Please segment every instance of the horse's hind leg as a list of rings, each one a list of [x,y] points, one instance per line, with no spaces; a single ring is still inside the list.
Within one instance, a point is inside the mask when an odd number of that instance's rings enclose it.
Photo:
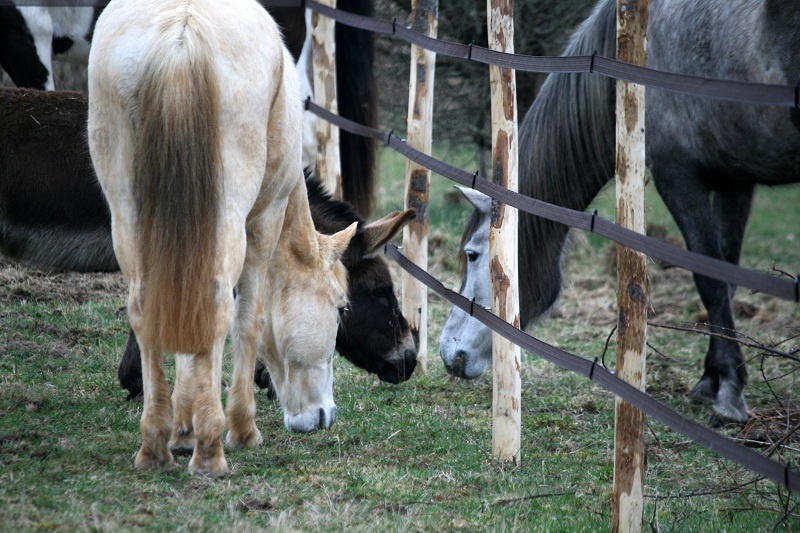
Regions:
[[[194,378],[194,356],[186,354],[175,354],[176,379],[172,397],[172,402],[174,418],[172,433],[169,443],[169,447],[173,454],[191,454],[195,445],[192,419],[193,415],[193,401],[196,395]]]
[[[752,188],[731,189],[723,193],[716,193],[713,210],[709,199],[711,194],[698,177],[698,169],[694,173],[679,165],[683,158],[671,158],[679,163],[661,166],[657,169],[656,182],[659,192],[681,230],[689,250],[722,260],[737,261],[752,196]],[[709,322],[713,334],[705,360],[704,374],[692,391],[693,397],[713,402],[716,415],[725,420],[746,421],[748,414],[743,392],[747,374],[740,348],[736,341],[719,337],[736,335],[731,303],[732,288],[724,282],[694,274],[694,280],[701,299],[708,312]]]
[[[724,419],[742,421],[747,420],[747,407],[742,389],[747,382],[747,370],[738,342],[724,337],[736,337],[732,306],[732,300],[735,286],[700,276],[694,277],[708,314],[712,332],[721,336],[712,336],[705,362],[705,373],[692,392],[696,397],[713,401],[715,412]],[[752,201],[754,189],[750,184],[713,194],[713,209],[719,231],[721,259],[738,264],[745,229]]]
[[[160,349],[155,349],[151,346],[141,345],[143,389],[144,394],[143,405],[143,412],[140,424],[143,440],[142,445],[135,458],[134,466],[138,469],[147,469],[172,465],[174,461],[168,446],[168,440],[172,426],[170,401],[169,396],[169,385],[164,372],[163,355]],[[138,305],[134,303],[134,298],[129,298],[129,304],[132,325],[140,321],[137,319]],[[131,287],[132,295],[134,290],[134,283]]]
[[[211,351],[197,354],[193,361],[194,391],[192,425],[195,437],[194,451],[189,466],[190,473],[217,476],[226,474],[228,469],[222,446],[222,434],[226,423],[221,401],[221,365],[225,335],[217,338]]]
[[[118,367],[118,379],[122,388],[128,390],[128,395],[127,400],[131,401],[137,399],[142,393],[142,379],[141,356],[137,339],[132,329],[129,329],[129,334],[123,356]]]

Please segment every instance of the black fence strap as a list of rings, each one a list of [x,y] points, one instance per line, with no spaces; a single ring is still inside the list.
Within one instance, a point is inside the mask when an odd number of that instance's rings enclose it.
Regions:
[[[622,380],[604,367],[596,364],[597,360],[591,361],[557,348],[531,336],[512,326],[481,306],[475,306],[466,298],[447,288],[435,278],[405,257],[392,243],[384,246],[384,253],[415,278],[457,307],[467,312],[504,338],[562,368],[587,377],[605,389],[631,404],[648,415],[710,450],[795,492],[800,491],[800,472],[763,456],[718,434],[706,427],[687,418]]]
[[[307,0],[305,6],[348,26],[390,35],[394,35],[408,42],[442,55],[528,72],[555,73],[596,73],[609,77],[684,94],[744,103],[790,107],[796,107],[796,87],[792,85],[778,85],[733,81],[666,72],[630,64],[594,54],[587,56],[535,56],[506,53],[471,44],[466,45],[432,38],[404,26],[327,7],[312,0]]]
[[[627,229],[594,214],[573,210],[528,197],[500,186],[475,173],[470,173],[434,158],[415,149],[398,136],[386,133],[351,121],[329,111],[311,102],[308,109],[346,131],[385,142],[390,147],[407,158],[430,170],[463,186],[473,188],[521,211],[572,227],[592,232],[666,263],[718,280],[788,300],[797,302],[800,295],[794,280],[743,268],[737,265],[689,251]]]
[[[386,141],[387,136],[391,137],[393,132],[386,132],[351,121],[340,116],[317,104],[308,98],[304,103],[306,109],[326,121],[350,133],[373,139],[382,142]]]
[[[348,12],[330,7],[311,0],[306,0],[305,5],[307,8],[331,19],[351,27],[386,35],[394,35],[395,31],[395,27],[400,28],[394,21],[387,21]],[[264,5],[268,5],[271,0],[264,0]]]

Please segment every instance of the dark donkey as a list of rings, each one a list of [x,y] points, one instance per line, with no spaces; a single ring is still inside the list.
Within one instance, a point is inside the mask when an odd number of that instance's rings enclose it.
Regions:
[[[87,100],[85,94],[76,92],[0,89],[0,121],[4,126],[0,133],[0,252],[14,260],[35,267],[88,272],[118,270],[111,239],[109,212],[92,167],[86,143]],[[416,367],[416,350],[409,327],[398,306],[388,266],[378,252],[414,215],[413,209],[394,213],[368,225],[348,203],[331,199],[315,179],[306,179],[313,219],[318,230],[325,233],[335,232],[357,221],[359,229],[341,259],[349,274],[349,310],[342,315],[336,341],[337,351],[357,366],[390,383],[406,381]],[[141,391],[141,367],[136,339],[131,332],[119,372],[120,384],[135,398]],[[256,368],[256,380],[262,388],[268,384],[266,370]]]
[[[739,104],[647,88],[646,136],[647,162],[652,171],[656,187],[677,224],[690,250],[737,264],[756,184],[775,185],[800,182],[800,123],[796,109]],[[648,66],[655,69],[721,79],[790,85],[800,80],[800,3],[775,0],[651,0],[648,33]],[[577,210],[584,210],[614,174],[614,80],[594,74],[551,74],[520,125],[520,193]],[[567,234],[566,226],[521,213],[519,226],[521,319],[523,327],[542,315],[557,299],[561,285],[561,257]],[[748,417],[743,391],[748,375],[739,345],[732,340],[712,335],[705,361],[705,372],[692,391],[694,397],[712,402],[716,417],[741,422]],[[491,340],[488,328],[477,335],[474,320],[454,307],[440,338],[441,356],[449,372],[464,377],[478,377],[491,357]],[[601,0],[573,36],[564,56],[599,54],[614,58],[616,40],[616,0]],[[735,329],[731,300],[735,286],[696,274],[694,280],[714,332],[728,334]],[[488,242],[489,209],[485,199],[466,193],[477,209],[473,222],[483,218],[484,231],[465,237],[462,250],[470,264],[479,262]],[[461,293],[485,306],[480,294],[488,294],[489,270],[468,267]],[[466,288],[477,285],[486,289],[466,295]],[[472,271],[480,272],[481,280],[469,280]]]

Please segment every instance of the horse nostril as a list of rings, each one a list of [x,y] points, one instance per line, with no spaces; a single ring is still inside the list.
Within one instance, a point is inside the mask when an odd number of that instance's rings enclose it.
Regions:
[[[320,408],[319,411],[319,427],[321,428],[325,428],[325,413],[324,408]]]
[[[460,375],[463,373],[466,357],[467,355],[465,351],[461,350],[456,352],[456,356],[454,360],[452,365],[453,371],[452,373],[456,375]]]
[[[417,353],[415,349],[409,348],[404,353],[404,357],[407,361],[408,360],[416,359],[417,355]]]

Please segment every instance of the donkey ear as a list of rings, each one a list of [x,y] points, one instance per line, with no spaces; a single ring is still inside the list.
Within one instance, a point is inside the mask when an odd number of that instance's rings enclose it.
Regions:
[[[413,209],[408,209],[402,212],[396,211],[364,227],[362,232],[365,248],[365,256],[372,254],[378,249],[395,236],[398,231],[416,217],[416,211]]]
[[[492,198],[481,192],[470,188],[455,186],[473,206],[479,211],[483,213],[490,213]]]
[[[356,232],[358,223],[354,221],[350,226],[332,235],[326,236],[318,233],[318,239],[320,240],[321,248],[325,260],[332,264],[336,262],[343,254]]]

